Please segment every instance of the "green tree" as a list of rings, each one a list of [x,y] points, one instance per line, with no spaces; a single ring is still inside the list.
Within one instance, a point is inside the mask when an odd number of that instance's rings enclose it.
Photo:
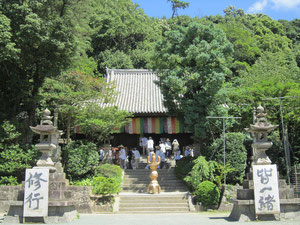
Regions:
[[[93,6],[95,12],[91,18],[89,23],[93,33],[91,36],[91,43],[92,49],[88,51],[88,55],[94,58],[98,64],[98,69],[101,74],[105,74],[105,67],[118,68],[147,68],[150,61],[150,58],[154,50],[154,42],[161,37],[161,27],[158,20],[147,17],[141,9],[138,9],[138,5],[133,4],[131,0],[112,0],[108,1],[104,0],[94,0]]]
[[[63,159],[67,176],[71,181],[82,179],[94,175],[94,171],[98,164],[99,156],[96,144],[90,142],[76,141],[72,141],[62,149]]]
[[[233,184],[237,183],[241,183],[243,178],[245,174],[247,155],[247,151],[244,144],[246,137],[243,133],[226,133],[226,161],[234,171],[228,171],[230,172],[226,177],[227,183]],[[222,137],[215,140],[211,146],[210,145],[209,152],[210,156],[214,153],[212,159],[222,165],[224,164],[224,156],[223,149],[224,145],[223,141],[223,137]],[[221,174],[222,177],[225,174]]]
[[[71,133],[71,128],[74,124],[76,115],[80,113],[84,104],[84,102],[92,99],[96,99],[105,103],[109,102],[113,99],[114,93],[113,84],[107,83],[105,79],[101,78],[93,78],[89,76],[75,71],[71,73],[64,73],[54,79],[55,78],[46,78],[46,79],[40,91],[40,97],[41,111],[46,107],[53,111],[57,109],[62,119],[62,123],[63,127],[67,129],[67,140],[69,140]],[[111,123],[115,123],[112,120]]]
[[[153,60],[153,68],[158,72],[159,80],[158,84],[160,87],[164,96],[164,102],[171,113],[175,113],[179,116],[183,117],[186,126],[194,135],[197,140],[201,140],[205,139],[206,129],[206,118],[209,114],[209,107],[214,108],[212,104],[214,98],[222,86],[226,76],[232,72],[228,69],[233,51],[232,44],[227,40],[223,31],[212,25],[204,25],[198,22],[191,22],[188,26],[174,25],[173,29],[164,33],[164,39],[158,42],[156,49],[156,53]]]
[[[110,139],[111,134],[117,132],[124,126],[128,123],[128,119],[131,115],[126,111],[120,110],[116,107],[106,107],[104,108],[94,103],[88,103],[83,106],[77,115],[76,122],[80,127],[82,132],[86,135],[86,138],[95,141],[101,142]]]
[[[174,18],[174,16],[178,16],[178,9],[184,9],[189,7],[189,2],[186,2],[178,0],[168,0],[168,2],[171,2],[172,6],[172,18]]]
[[[37,160],[38,156],[38,150],[31,146],[25,145],[22,146],[18,144],[20,133],[17,132],[15,126],[8,121],[4,121],[0,128],[0,183],[5,183],[9,184],[10,183],[15,184],[16,180],[20,182],[24,179],[25,173],[25,169],[34,166]]]
[[[62,6],[62,1],[58,0],[48,0],[42,1],[34,0],[30,1],[2,0],[0,3],[0,22],[4,32],[1,31],[1,37],[0,52],[2,52],[0,60],[0,71],[1,77],[0,96],[1,106],[0,110],[2,119],[15,119],[20,112],[27,112],[29,125],[33,125],[38,99],[38,90],[42,85],[46,77],[55,77],[70,64],[70,59],[74,51],[74,40],[72,32],[72,26],[69,20],[59,13]]]
[[[201,156],[200,156],[192,162],[194,163],[194,164],[191,171],[189,173],[184,179],[185,183],[186,181],[188,185],[189,184],[192,189],[192,190],[196,190],[199,184],[204,181],[212,181],[212,183],[215,179],[215,175],[216,163],[213,161],[206,161],[205,157]]]

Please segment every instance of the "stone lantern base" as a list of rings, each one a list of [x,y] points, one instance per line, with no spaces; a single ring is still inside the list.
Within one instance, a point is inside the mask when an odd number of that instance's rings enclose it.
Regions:
[[[247,174],[247,179],[244,179],[242,189],[238,189],[237,194],[237,199],[233,200],[234,205],[230,215],[232,219],[243,222],[250,221],[259,220],[263,221],[268,220],[280,220],[291,219],[296,217],[300,219],[300,209],[299,211],[300,198],[294,198],[294,190],[287,185],[285,179],[279,179],[279,185],[280,207],[280,215],[260,215],[256,218],[255,210],[254,193],[254,187],[253,176],[252,172]]]

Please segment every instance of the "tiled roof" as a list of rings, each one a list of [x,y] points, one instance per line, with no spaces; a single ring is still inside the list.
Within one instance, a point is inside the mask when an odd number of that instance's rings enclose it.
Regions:
[[[160,88],[153,82],[159,79],[156,74],[152,70],[138,69],[107,69],[107,81],[110,82],[112,81],[115,82],[117,95],[115,100],[112,105],[118,106],[120,110],[125,110],[131,113],[136,114],[156,114],[167,113],[167,109],[163,105],[163,97],[161,93]],[[107,104],[104,106],[108,106]]]

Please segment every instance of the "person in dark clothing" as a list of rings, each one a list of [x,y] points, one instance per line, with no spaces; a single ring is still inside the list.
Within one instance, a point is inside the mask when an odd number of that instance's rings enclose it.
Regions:
[[[133,156],[132,149],[129,149],[127,157],[128,159],[128,167],[126,168],[131,169],[132,169],[132,164],[131,163]]]

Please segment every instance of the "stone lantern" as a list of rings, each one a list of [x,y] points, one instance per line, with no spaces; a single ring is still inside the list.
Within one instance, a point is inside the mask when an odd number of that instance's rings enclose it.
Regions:
[[[57,127],[53,125],[51,113],[48,109],[45,109],[43,113],[43,114],[40,125],[38,125],[34,127],[30,126],[31,130],[35,133],[40,134],[40,143],[36,144],[35,147],[42,152],[42,156],[40,158],[37,163],[37,167],[48,168],[49,168],[50,172],[55,172],[56,168],[54,167],[54,163],[51,158],[50,155],[51,151],[56,148],[56,146],[52,141],[52,135],[57,132]]]
[[[253,138],[253,142],[252,146],[253,152],[253,161],[252,165],[270,165],[271,161],[265,152],[274,144],[272,142],[268,141],[267,137],[270,132],[274,130],[279,126],[277,125],[273,125],[267,122],[266,113],[264,113],[264,108],[260,105],[257,109],[256,121],[254,125],[250,125],[250,128],[246,129],[252,134]]]

